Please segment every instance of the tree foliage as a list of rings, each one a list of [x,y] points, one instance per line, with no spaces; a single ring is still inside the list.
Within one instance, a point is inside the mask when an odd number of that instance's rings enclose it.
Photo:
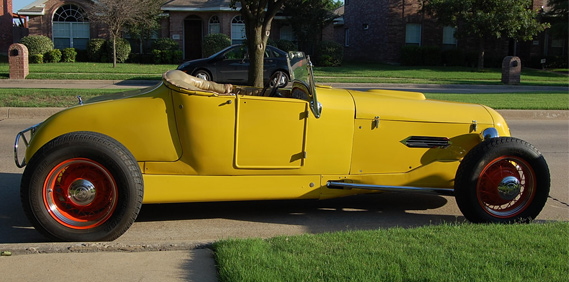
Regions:
[[[296,35],[299,45],[299,49],[309,54],[314,54],[315,49],[320,41],[321,41],[322,29],[333,20],[337,16],[332,12],[343,4],[339,1],[331,0],[287,0],[283,10],[284,15],[286,15],[295,35]]]
[[[475,39],[478,43],[478,69],[483,68],[484,60],[484,48],[486,40],[492,40],[504,38],[525,41],[530,40],[540,32],[544,31],[549,25],[541,23],[537,20],[538,11],[531,10],[531,0],[429,0],[425,7],[428,12],[436,17],[441,24],[456,27],[455,37],[459,39],[470,38]]]
[[[153,18],[143,19],[152,15],[157,14],[161,11],[155,9],[155,2],[161,4],[163,2],[156,0],[123,0],[119,1],[113,0],[99,0],[97,1],[93,1],[88,10],[90,14],[88,14],[90,21],[104,25],[107,28],[112,45],[113,53],[113,67],[116,67],[117,60],[116,47],[116,40],[121,37],[124,29],[129,25],[133,26],[138,25],[138,21],[150,21],[154,20]]]
[[[138,39],[139,43],[139,52],[144,54],[144,41],[150,39],[154,34],[156,30],[160,29],[160,22],[161,6],[167,1],[163,0],[139,0],[141,7],[140,13],[133,15],[134,20],[127,23],[126,26],[127,29],[132,38]]]
[[[263,74],[264,54],[271,29],[272,21],[277,13],[283,6],[285,0],[231,0],[231,7],[239,10],[245,22],[245,26],[250,63],[248,80],[251,85],[258,87],[263,87]]]
[[[551,24],[551,31],[554,36],[567,40],[569,36],[569,0],[549,0],[548,5],[550,9],[546,14],[547,19]]]

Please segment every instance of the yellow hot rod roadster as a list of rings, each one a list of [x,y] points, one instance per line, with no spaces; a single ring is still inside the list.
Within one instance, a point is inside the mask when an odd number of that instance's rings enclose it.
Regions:
[[[354,91],[314,85],[310,60],[301,53],[289,53],[290,83],[282,86],[280,77],[272,77],[263,89],[220,84],[204,81],[176,70],[165,73],[162,82],[151,88],[95,98],[55,114],[42,123],[22,131],[17,135],[14,148],[16,165],[25,168],[21,184],[21,198],[26,215],[37,230],[51,239],[69,241],[89,241],[114,240],[123,234],[135,220],[142,204],[217,201],[288,199],[320,199],[385,191],[422,191],[454,194],[460,210],[471,222],[515,222],[531,220],[539,214],[548,197],[550,182],[549,169],[541,153],[527,142],[511,137],[507,124],[501,115],[486,106],[429,100],[421,93],[378,90]]]

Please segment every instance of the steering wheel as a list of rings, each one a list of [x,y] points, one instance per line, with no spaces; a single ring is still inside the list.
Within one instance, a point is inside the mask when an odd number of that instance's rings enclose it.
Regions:
[[[262,96],[269,97],[276,97],[278,93],[277,91],[280,86],[284,74],[280,71],[276,71],[273,75],[272,74],[269,80],[265,86],[262,91]]]

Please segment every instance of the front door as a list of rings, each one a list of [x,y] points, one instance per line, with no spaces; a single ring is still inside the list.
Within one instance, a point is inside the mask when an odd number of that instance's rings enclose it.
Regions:
[[[201,18],[195,17],[189,17],[184,20],[184,56],[185,60],[189,60],[202,58],[202,41],[203,33],[202,22]]]

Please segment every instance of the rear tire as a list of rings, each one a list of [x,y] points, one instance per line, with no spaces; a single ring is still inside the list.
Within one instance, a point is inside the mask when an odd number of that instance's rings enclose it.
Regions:
[[[107,136],[92,132],[74,132],[57,137],[42,147],[31,159],[23,174],[20,193],[23,207],[28,219],[38,231],[51,239],[65,241],[111,241],[122,235],[134,222],[142,205],[143,191],[142,173],[134,157],[121,143]]]
[[[490,139],[479,144],[468,153],[458,168],[455,181],[455,195],[458,206],[464,215],[469,221],[479,223],[503,223],[528,222],[536,218],[543,208],[548,198],[550,187],[550,173],[545,159],[537,149],[525,141],[510,137],[503,137]]]

